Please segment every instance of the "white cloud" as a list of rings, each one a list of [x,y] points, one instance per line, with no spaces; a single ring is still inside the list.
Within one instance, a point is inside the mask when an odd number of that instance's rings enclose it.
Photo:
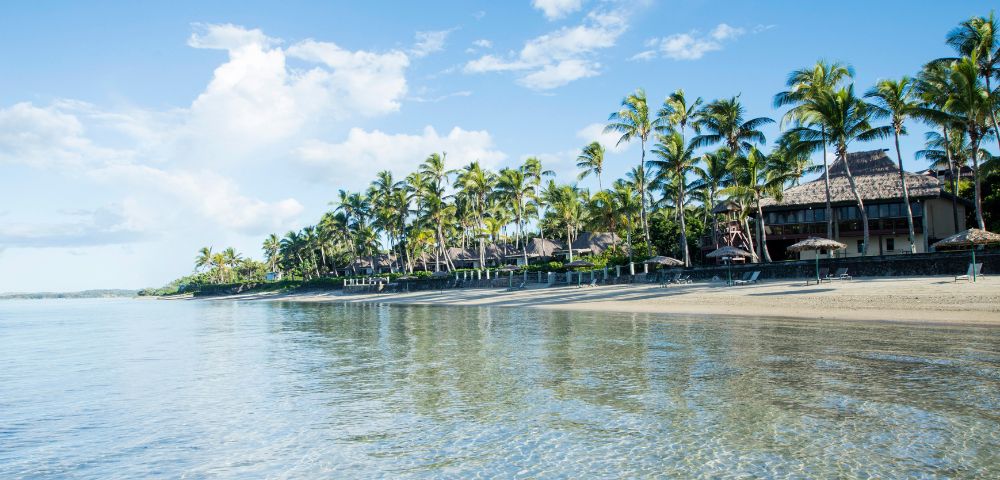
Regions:
[[[0,224],[0,248],[16,247],[48,248],[59,247],[83,247],[101,245],[132,243],[149,239],[149,235],[137,227],[128,209],[128,205],[110,205],[91,210],[61,211],[61,221],[45,223],[28,223],[6,222]]]
[[[660,38],[652,38],[646,42],[646,46],[651,48],[632,56],[631,60],[650,60],[660,55],[664,57],[676,60],[696,60],[702,58],[706,53],[721,50],[726,42],[733,41],[747,33],[745,29],[738,27],[734,27],[721,22],[706,35],[696,30],[686,33],[678,33]]]
[[[472,42],[475,47],[488,49],[493,47],[493,42],[487,39],[479,39]]]
[[[87,136],[83,124],[76,116],[56,106],[44,108],[38,107],[29,102],[22,102],[0,110],[0,163],[11,163],[24,164],[37,167],[53,166],[62,167],[79,167],[83,165],[119,157],[126,153],[96,146]]]
[[[592,123],[580,129],[576,134],[577,137],[586,143],[597,141],[603,145],[609,151],[619,153],[626,151],[630,145],[629,143],[617,144],[621,135],[613,132],[604,133],[605,124],[601,123]]]
[[[441,136],[432,126],[426,126],[421,134],[389,134],[378,130],[368,131],[358,128],[351,129],[343,143],[330,143],[318,140],[309,140],[297,149],[296,153],[303,163],[324,172],[327,176],[336,178],[338,183],[350,188],[361,188],[369,181],[374,171],[389,170],[398,175],[404,175],[412,171],[414,164],[420,162],[433,152],[447,152],[447,163],[450,169],[478,160],[486,167],[494,168],[507,157],[504,153],[496,149],[491,135],[486,131],[470,131],[455,127],[447,135]]]
[[[561,18],[570,13],[578,11],[582,6],[582,0],[532,0],[533,7],[543,12],[547,19],[554,20]]]
[[[423,57],[433,53],[444,50],[445,41],[452,30],[443,30],[441,31],[423,31],[415,33],[416,42],[410,52],[415,57]]]
[[[513,71],[523,71],[518,83],[533,89],[544,90],[558,87],[578,79],[598,75],[600,71],[600,64],[592,58],[597,51],[614,46],[618,38],[627,28],[627,22],[623,14],[616,12],[597,13],[592,11],[587,17],[584,23],[573,27],[564,27],[526,42],[520,52],[510,54],[505,58],[489,54],[467,62],[464,68],[464,73],[479,73]]]

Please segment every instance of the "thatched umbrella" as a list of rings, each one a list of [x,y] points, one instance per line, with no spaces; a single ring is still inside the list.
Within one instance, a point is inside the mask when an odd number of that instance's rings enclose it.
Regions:
[[[798,252],[812,250],[837,250],[847,248],[847,245],[833,240],[817,237],[810,237],[806,239],[787,247],[787,251]],[[817,253],[815,257],[815,264],[817,285],[821,281],[819,273],[819,254]]]
[[[683,266],[684,262],[670,257],[664,256],[655,256],[643,262],[643,263],[650,264],[666,266]]]
[[[731,246],[724,246],[706,255],[707,258],[723,258],[727,263],[727,267],[728,284],[732,285],[731,266],[731,259],[735,257],[741,257],[745,258],[753,256],[752,254],[744,250]]]
[[[972,257],[972,277],[974,283],[976,280],[975,263],[975,246],[996,243],[1000,243],[1000,234],[995,233],[979,229],[973,228],[956,234],[939,241],[932,245],[934,248],[945,247],[971,247]]]

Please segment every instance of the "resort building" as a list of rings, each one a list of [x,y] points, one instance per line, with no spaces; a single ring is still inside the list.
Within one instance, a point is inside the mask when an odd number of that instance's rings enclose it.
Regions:
[[[847,154],[847,160],[868,216],[870,238],[866,255],[889,255],[909,253],[907,220],[898,167],[883,149]],[[785,190],[780,202],[768,197],[761,201],[765,222],[768,252],[773,260],[814,258],[816,252],[788,253],[786,247],[811,236],[825,237],[827,225],[825,207],[826,197],[824,180],[822,176],[814,180]],[[967,201],[953,196],[944,190],[941,180],[934,176],[903,172],[909,194],[914,222],[916,249],[918,253],[927,252],[934,242],[965,229],[966,209],[971,207]],[[833,239],[845,244],[849,248],[833,253],[837,256],[861,256],[863,232],[856,200],[851,190],[843,162],[838,160],[831,165],[829,175],[831,202],[833,214]]]

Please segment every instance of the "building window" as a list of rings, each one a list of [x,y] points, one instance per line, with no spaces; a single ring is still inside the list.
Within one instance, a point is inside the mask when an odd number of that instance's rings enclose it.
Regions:
[[[856,244],[857,253],[864,253],[863,248],[864,248],[863,244],[863,240],[858,240],[857,239]]]
[[[892,217],[897,217],[904,216],[906,215],[902,215],[900,211],[903,206],[903,204],[894,204],[896,203],[889,205],[889,216]]]
[[[887,251],[893,251],[895,250],[894,245],[894,239],[892,238],[887,238],[886,241],[886,245],[885,247]]]

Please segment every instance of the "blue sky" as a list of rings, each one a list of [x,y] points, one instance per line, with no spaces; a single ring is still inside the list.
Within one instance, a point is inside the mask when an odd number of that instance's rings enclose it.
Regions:
[[[0,87],[0,292],[155,286],[190,272],[197,248],[233,246],[257,258],[262,237],[315,222],[339,188],[361,189],[380,168],[403,176],[431,152],[445,150],[454,166],[478,159],[495,169],[537,155],[565,181],[572,180],[576,151],[590,140],[610,141],[599,128],[627,92],[642,86],[656,103],[677,88],[708,100],[740,94],[751,116],[781,117],[770,105],[788,72],[824,58],[853,64],[859,91],[880,79],[914,73],[926,60],[950,54],[942,39],[961,20],[988,12],[985,2],[839,2],[832,8],[811,8],[798,1],[670,1],[526,0],[517,2],[210,2],[19,2],[0,6],[0,56],[5,62]],[[609,154],[607,179],[619,175],[637,162],[638,148],[628,145]],[[922,144],[923,126],[913,124],[901,147],[908,170],[923,167],[912,155]],[[890,148],[888,141],[856,148]]]

